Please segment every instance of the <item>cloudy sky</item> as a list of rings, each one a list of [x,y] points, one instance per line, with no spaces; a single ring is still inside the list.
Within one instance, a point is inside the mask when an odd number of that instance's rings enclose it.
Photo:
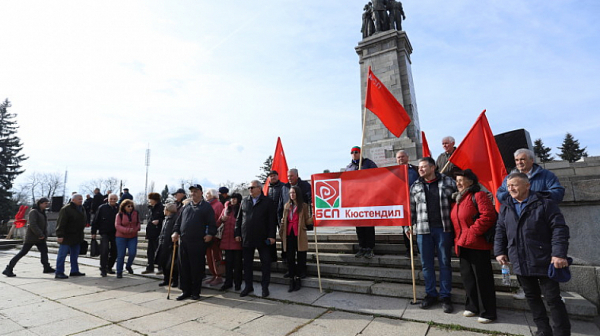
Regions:
[[[289,166],[299,168],[301,178],[327,169],[336,170],[348,164],[350,146],[361,143],[359,63],[354,48],[360,40],[361,11],[367,0],[329,1],[178,1],[30,1],[8,0],[0,2],[2,47],[0,54],[0,99],[8,98],[13,106],[10,111],[18,114],[19,132],[29,159],[23,164],[27,171],[15,183],[23,183],[30,172],[69,172],[67,190],[77,190],[83,181],[113,176],[124,180],[134,193],[144,190],[146,147],[151,147],[149,178],[158,188],[177,185],[183,179],[214,186],[227,181],[242,182],[254,178],[264,160],[273,153],[277,137],[281,136]],[[409,0],[403,2],[407,18],[403,25],[414,49],[411,60],[421,128],[426,132],[434,156],[441,152],[441,137],[452,134],[459,143],[484,108],[495,134],[521,128],[528,129],[533,140],[540,137],[556,154],[566,132],[571,132],[592,155],[600,155],[600,20],[599,0],[494,1],[458,0],[451,1]]]

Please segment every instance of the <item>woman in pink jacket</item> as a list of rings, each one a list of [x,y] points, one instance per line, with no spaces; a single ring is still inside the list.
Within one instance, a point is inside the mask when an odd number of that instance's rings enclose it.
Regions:
[[[243,271],[242,254],[242,243],[235,240],[235,230],[236,220],[242,199],[241,193],[233,193],[230,200],[225,203],[225,206],[217,223],[219,231],[222,231],[222,238],[220,246],[225,251],[226,271],[226,278],[225,282],[219,290],[224,291],[234,286],[236,291],[241,289]]]
[[[122,201],[119,208],[119,212],[116,216],[115,224],[116,230],[117,260],[117,278],[122,278],[124,260],[126,251],[128,251],[128,257],[126,269],[131,274],[133,274],[132,265],[137,252],[138,234],[141,228],[138,212],[134,209],[134,205],[133,201],[127,199]]]
[[[495,288],[489,250],[494,246],[485,240],[484,235],[496,222],[497,214],[487,193],[480,190],[477,176],[469,169],[455,173],[458,192],[454,195],[456,202],[451,209],[451,219],[454,227],[455,237],[455,251],[460,259],[460,271],[466,294],[465,310],[462,316],[469,317],[479,315],[478,323],[489,323],[497,318]],[[480,298],[482,303],[481,308],[479,303]]]

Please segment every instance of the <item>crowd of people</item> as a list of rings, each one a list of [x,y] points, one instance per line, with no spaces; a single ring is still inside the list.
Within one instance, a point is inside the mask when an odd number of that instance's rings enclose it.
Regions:
[[[401,150],[395,154],[398,165],[408,165],[410,192],[410,210],[412,226],[404,228],[407,256],[411,257],[411,238],[415,237],[421,261],[426,293],[419,307],[428,309],[441,302],[444,313],[453,313],[451,256],[453,251],[460,260],[460,275],[466,292],[463,317],[478,316],[478,323],[489,323],[497,319],[496,296],[490,250],[501,265],[511,264],[531,310],[540,335],[570,335],[570,324],[557,279],[548,276],[548,267],[559,271],[570,266],[567,258],[569,231],[558,205],[564,196],[564,189],[554,174],[536,164],[534,153],[528,149],[519,149],[514,154],[516,167],[504,180],[495,195],[501,206],[497,213],[491,192],[483,189],[470,167],[457,167],[447,160],[456,148],[452,136],[442,139],[444,151],[436,161],[429,157],[420,158],[417,166],[410,165],[407,151]],[[289,279],[289,292],[300,290],[307,271],[308,231],[312,229],[311,185],[299,177],[297,168],[287,171],[288,183],[281,182],[277,171],[269,171],[268,192],[264,195],[261,181],[250,181],[248,196],[230,192],[226,187],[204,190],[200,184],[190,185],[188,193],[180,188],[174,193],[172,202],[163,205],[159,193],[148,193],[149,212],[146,220],[147,266],[143,274],[156,273],[164,275],[158,286],[179,287],[182,292],[176,300],[199,299],[203,284],[225,291],[233,287],[242,298],[254,292],[253,282],[254,256],[257,251],[260,260],[262,297],[268,297],[272,262],[277,260],[276,238],[277,232],[282,243],[280,253],[288,271],[284,276]],[[78,258],[88,218],[82,195],[73,194],[69,203],[60,210],[56,230],[59,247],[55,269],[49,265],[47,242],[48,228],[45,212],[50,202],[45,198],[39,199],[30,214],[26,237],[21,251],[10,261],[3,274],[12,278],[15,265],[35,245],[40,253],[44,273],[54,273],[57,280],[86,275],[78,270]],[[92,239],[100,235],[100,273],[103,278],[112,273],[122,279],[124,267],[131,275],[142,221],[130,197],[110,194],[105,199],[98,190],[89,202]],[[355,258],[374,258],[375,231],[373,227],[356,227],[359,249]],[[362,156],[360,146],[351,148],[351,161],[345,171],[378,168],[374,162]],[[552,327],[542,299],[542,293],[550,308]],[[65,275],[65,261],[70,255],[70,273]],[[439,265],[439,291],[435,265],[436,257]],[[211,274],[205,278],[206,266]]]

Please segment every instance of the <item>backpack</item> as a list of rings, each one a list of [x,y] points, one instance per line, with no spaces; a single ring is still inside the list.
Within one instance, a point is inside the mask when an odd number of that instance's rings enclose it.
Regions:
[[[496,222],[481,236],[483,236],[486,242],[491,244],[494,242],[495,236],[496,226]],[[475,196],[475,193],[472,193],[471,198],[477,212],[473,217],[474,222],[478,219],[480,215],[478,207]],[[488,197],[492,195],[488,192],[486,192]]]

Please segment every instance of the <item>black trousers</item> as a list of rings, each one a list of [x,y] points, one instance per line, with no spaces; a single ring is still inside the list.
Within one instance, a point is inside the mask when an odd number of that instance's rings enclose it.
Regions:
[[[196,295],[200,295],[202,282],[205,274],[206,250],[207,246],[204,242],[180,240],[179,251],[179,263],[180,287],[185,294]]]
[[[373,249],[375,245],[375,227],[356,227],[356,231],[359,243],[360,248],[368,248]]]
[[[262,274],[261,281],[262,289],[268,289],[270,281],[271,271],[271,256],[269,246],[264,244],[259,247],[243,247],[243,264],[244,280],[246,288],[253,288],[253,263],[255,250],[258,250],[259,254],[259,258],[261,263],[261,268]]]
[[[518,279],[523,289],[535,323],[539,331],[544,332],[549,335],[560,336],[571,335],[571,326],[566,309],[565,305],[560,296],[560,288],[559,283],[547,277],[531,277],[517,275]],[[541,295],[543,294],[546,301],[549,306],[553,327],[550,326],[549,320]]]
[[[100,266],[101,270],[107,271],[112,269],[114,265],[117,258],[117,251],[115,234],[101,234],[100,249]]]
[[[48,259],[48,248],[45,240],[35,243],[24,243],[21,249],[18,254],[13,257],[8,264],[8,268],[13,269],[21,258],[27,254],[34,245],[35,245],[40,253],[41,257],[41,262],[45,269],[50,267]]]
[[[489,250],[478,250],[460,247],[459,253],[460,263],[460,271],[466,294],[465,309],[478,314],[484,318],[495,320],[497,317],[495,288],[492,268]],[[478,302],[481,298],[482,308]]]
[[[159,238],[157,237],[155,238],[146,238],[147,242],[147,257],[148,261],[147,270],[152,270],[154,269],[155,261],[156,250],[157,250],[159,242]]]
[[[162,252],[168,255],[164,259],[164,260],[160,266],[162,267],[163,271],[163,281],[168,283],[170,279],[169,280],[171,269],[171,263],[173,254],[173,250],[172,248],[167,251]],[[178,264],[179,262],[177,254],[174,261],[173,268],[172,283],[178,283],[179,275],[179,269]]]
[[[288,271],[291,278],[298,277],[306,274],[307,251],[298,251],[298,239],[292,231],[291,234],[286,237],[286,251]]]
[[[226,272],[226,278],[225,285],[233,285],[237,288],[241,287],[242,281],[242,273],[243,265],[242,250],[225,250]]]

